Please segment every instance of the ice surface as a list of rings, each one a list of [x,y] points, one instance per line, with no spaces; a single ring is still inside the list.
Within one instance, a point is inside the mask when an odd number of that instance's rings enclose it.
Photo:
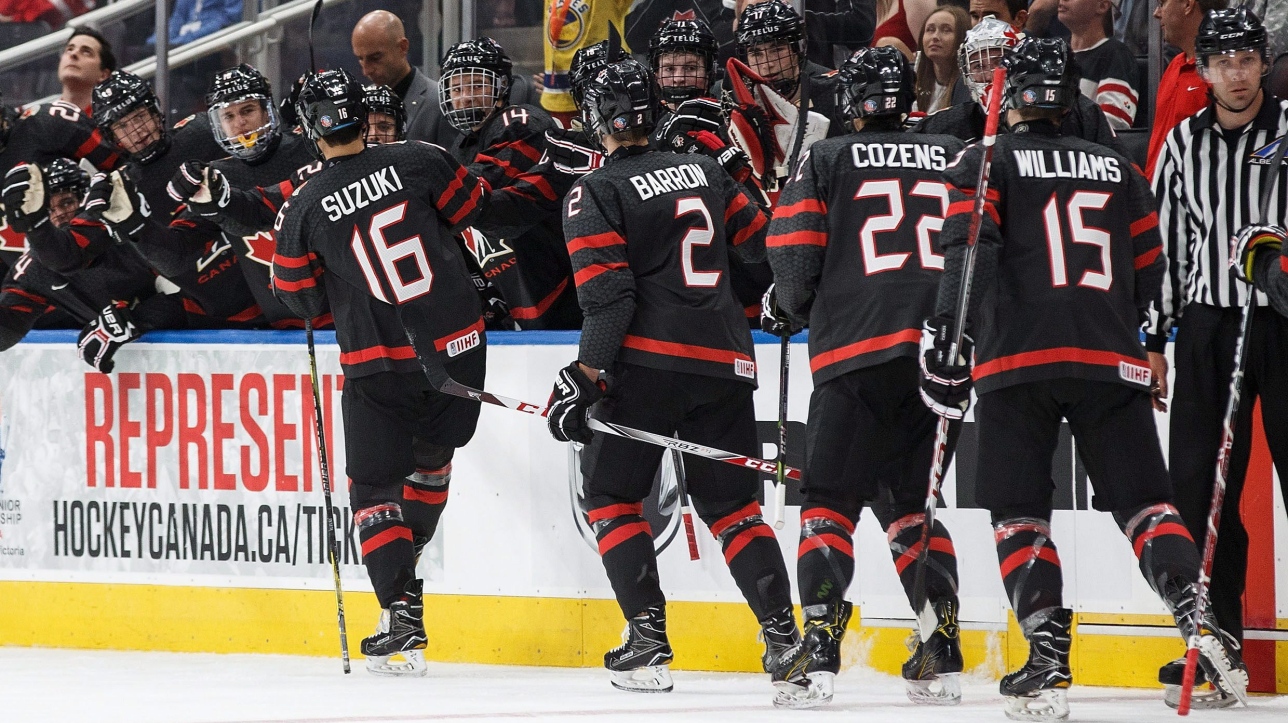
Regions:
[[[722,723],[762,721],[942,723],[946,721],[1005,721],[995,683],[978,677],[964,681],[964,703],[956,708],[917,707],[908,702],[898,679],[860,668],[843,671],[837,682],[833,705],[810,711],[774,710],[767,676],[674,671],[675,691],[670,694],[631,694],[612,689],[603,670],[430,664],[427,678],[387,679],[370,676],[357,658],[352,676],[344,676],[338,659],[277,656],[143,653],[15,648],[0,648],[0,720],[24,723],[29,721],[158,723],[344,721],[377,722],[528,720],[547,721],[702,721]],[[1073,721],[1177,721],[1176,713],[1162,705],[1160,690],[1075,687],[1070,696]],[[1288,720],[1288,697],[1254,697],[1250,710],[1194,711],[1191,720],[1248,723]]]

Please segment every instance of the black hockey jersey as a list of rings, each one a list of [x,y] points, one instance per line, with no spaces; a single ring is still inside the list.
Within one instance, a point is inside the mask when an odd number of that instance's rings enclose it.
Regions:
[[[19,163],[45,164],[59,157],[85,159],[100,170],[112,170],[122,164],[123,156],[102,134],[92,120],[80,108],[61,100],[27,109],[18,115],[6,107],[0,110],[9,119],[10,127],[7,140],[0,138],[0,178]],[[22,234],[15,233],[5,221],[0,206],[0,256],[7,265],[12,265],[23,251],[25,241]]]
[[[332,159],[289,198],[278,217],[273,284],[280,299],[301,318],[318,317],[329,300],[341,352],[340,361],[347,377],[360,377],[384,371],[418,372],[421,368],[394,305],[404,307],[404,318],[418,318],[418,336],[434,344],[434,349],[449,358],[472,351],[485,343],[481,306],[455,235],[472,223],[486,198],[486,185],[442,149],[424,142],[406,142],[368,147],[358,154]]]
[[[808,323],[811,367],[815,386],[859,368],[878,365],[896,357],[917,355],[923,320],[932,314],[944,262],[938,236],[949,207],[949,194],[941,174],[964,146],[954,137],[892,132],[868,131],[818,142],[809,149],[797,174],[788,181],[776,207],[766,243],[776,282],[776,294],[780,308],[801,325]]]
[[[486,278],[494,284],[509,305],[511,318],[523,329],[576,329],[581,318],[571,277],[571,267],[564,247],[560,220],[557,215],[543,215],[519,235],[503,237],[478,229],[464,235],[466,245],[474,255]],[[514,185],[522,177],[544,195],[558,199],[556,192],[543,177],[529,174],[542,159],[546,143],[545,132],[557,127],[546,111],[531,105],[514,105],[492,115],[477,132],[461,136],[452,149],[453,156],[496,190]]]
[[[753,345],[743,308],[734,295],[729,279],[729,248],[751,261],[761,260],[769,216],[715,161],[702,155],[683,156],[635,147],[619,148],[601,169],[582,178],[565,200],[564,228],[585,320],[580,343],[579,361],[599,369],[610,369],[614,361],[756,383]]]
[[[926,117],[913,128],[913,132],[931,134],[951,135],[969,143],[980,139],[983,135],[986,119],[985,111],[979,103],[971,101],[955,105]],[[1074,106],[1064,118],[1060,126],[1060,133],[1065,136],[1081,138],[1107,147],[1120,154],[1126,155],[1126,151],[1116,136],[1105,115],[1097,104],[1084,96],[1078,95]],[[999,132],[1004,132],[1003,123],[999,128]]]
[[[1020,383],[1067,377],[1122,383],[1145,390],[1152,382],[1139,330],[1150,303],[1160,295],[1164,264],[1154,196],[1145,180],[1126,157],[1084,140],[1059,136],[1050,122],[1033,122],[998,137],[979,242],[969,328],[976,343],[974,377],[979,393]],[[944,173],[952,201],[940,237],[948,256],[936,312],[947,317],[954,314],[982,147],[972,144]]]

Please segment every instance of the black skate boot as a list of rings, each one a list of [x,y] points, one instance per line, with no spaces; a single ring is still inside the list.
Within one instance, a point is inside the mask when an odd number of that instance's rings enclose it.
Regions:
[[[803,608],[806,618],[802,640],[781,654],[770,671],[777,691],[774,706],[790,708],[812,708],[828,704],[833,699],[834,679],[839,670],[841,661],[841,643],[852,612],[852,604],[843,600],[824,605],[814,605]]]
[[[422,581],[414,579],[407,587],[403,595],[382,612],[375,634],[362,640],[361,651],[366,658],[367,669],[375,675],[400,677],[404,676],[417,677],[425,675],[427,671],[422,651],[428,644],[423,622]]]
[[[1200,652],[1191,701],[1191,708],[1225,708],[1240,702],[1247,706],[1247,689],[1249,678],[1246,666],[1242,660],[1239,643],[1230,635],[1219,628],[1209,608],[1198,629],[1198,647]],[[1165,601],[1172,610],[1182,636],[1188,643],[1195,634],[1194,615],[1196,600],[1195,585],[1173,578],[1164,588]],[[1159,680],[1165,685],[1164,702],[1171,708],[1179,707],[1185,659],[1181,658],[1160,669]]]
[[[1047,620],[1039,625],[1029,636],[1030,654],[1027,663],[1019,670],[1004,676],[1000,684],[1000,692],[1006,699],[1006,717],[1018,721],[1042,721],[1065,720],[1069,714],[1067,691],[1073,681],[1068,662],[1071,642],[1072,610],[1065,608],[1055,608]]]
[[[673,659],[673,653],[666,634],[665,608],[657,604],[629,620],[623,634],[623,644],[605,653],[604,660],[605,667],[611,672],[611,684],[618,689],[634,692],[670,692],[674,687],[669,671],[669,664]]]
[[[955,705],[961,702],[960,674],[964,669],[957,618],[957,601],[949,599],[938,601],[934,606],[937,625],[924,642],[919,631],[914,631],[908,642],[912,653],[902,670],[908,697],[912,702],[927,705]]]

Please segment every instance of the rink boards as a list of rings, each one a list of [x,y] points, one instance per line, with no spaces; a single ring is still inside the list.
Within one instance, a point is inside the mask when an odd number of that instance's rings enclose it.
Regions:
[[[37,332],[0,360],[0,644],[153,650],[335,654],[335,595],[324,553],[325,512],[317,464],[307,358],[301,332],[157,333],[120,351],[113,375],[90,372],[75,354],[74,333]],[[576,503],[570,449],[552,440],[538,419],[485,406],[474,441],[456,455],[449,504],[438,534],[421,559],[431,658],[446,661],[593,666],[618,639],[622,621]],[[1073,664],[1078,681],[1089,684],[1150,685],[1159,664],[1183,649],[1164,609],[1139,575],[1130,547],[1107,514],[1090,511],[1088,485],[1068,438],[1057,453],[1054,535],[1064,565],[1066,602],[1078,612]],[[699,522],[700,561],[691,561],[679,524],[672,465],[665,463],[647,511],[655,536],[678,668],[758,671],[757,626],[727,571],[715,540]],[[974,504],[973,422],[945,479],[943,519],[952,532],[959,560],[967,664],[994,674],[1019,664],[1028,650],[1007,611],[987,515]],[[1248,654],[1255,689],[1288,692],[1288,525],[1263,443],[1257,450],[1243,505],[1252,543],[1247,602]],[[903,644],[911,619],[881,529],[866,515],[856,533],[857,576],[848,596],[858,607],[846,656],[893,672],[907,655]],[[576,333],[489,334],[487,388],[497,393],[544,404],[556,370],[576,356]],[[336,493],[334,514],[343,542],[342,566],[351,646],[370,631],[376,612],[344,493]],[[331,335],[319,335],[319,359],[333,480],[344,468],[338,352]],[[757,413],[766,458],[775,455],[779,347],[759,335]],[[800,464],[811,383],[804,342],[792,349],[789,462]],[[779,540],[793,575],[800,503],[793,492]],[[1158,417],[1165,446],[1167,418]]]

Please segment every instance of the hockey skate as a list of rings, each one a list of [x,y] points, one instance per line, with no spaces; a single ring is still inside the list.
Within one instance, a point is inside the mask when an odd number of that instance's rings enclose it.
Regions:
[[[841,659],[840,647],[852,610],[852,604],[843,600],[826,605],[809,606],[805,608],[806,619],[804,633],[800,642],[783,652],[769,669],[777,692],[773,701],[775,706],[798,709],[819,707],[831,702],[834,692],[834,678],[839,671]]]
[[[1071,642],[1072,610],[1065,608],[1056,608],[1048,619],[1036,628],[1029,636],[1030,654],[1027,663],[1019,670],[1004,676],[1000,684],[1000,691],[1006,700],[1005,714],[1010,720],[1025,721],[1045,721],[1066,720],[1069,715],[1067,691],[1073,681],[1068,662]]]
[[[605,653],[604,660],[605,667],[610,671],[610,682],[614,687],[624,691],[648,693],[669,692],[673,689],[673,682],[669,672],[669,664],[673,659],[673,653],[666,634],[665,612],[663,606],[653,606],[628,621],[622,636],[623,644]]]
[[[919,631],[913,631],[908,642],[912,654],[902,669],[907,695],[912,702],[924,705],[958,705],[961,700],[960,674],[964,669],[957,618],[957,603],[952,600],[941,600],[933,606],[938,624],[927,640],[922,641]]]
[[[423,622],[422,581],[416,580],[409,583],[403,596],[382,612],[375,634],[362,640],[361,651],[365,657],[368,671],[375,675],[394,677],[423,677],[427,671],[422,651],[428,644]]]
[[[1219,629],[1210,610],[1201,623],[1199,633],[1199,664],[1196,670],[1191,702],[1191,708],[1202,709],[1226,708],[1240,702],[1247,706],[1247,689],[1249,678],[1246,666],[1242,661],[1239,643],[1230,635]],[[1165,589],[1166,601],[1172,609],[1183,638],[1188,641],[1193,633],[1193,613],[1196,602],[1193,585],[1173,581]],[[1159,672],[1159,681],[1164,684],[1164,703],[1173,709],[1179,706],[1185,661],[1183,657],[1162,667]],[[1211,687],[1203,687],[1206,682]]]

